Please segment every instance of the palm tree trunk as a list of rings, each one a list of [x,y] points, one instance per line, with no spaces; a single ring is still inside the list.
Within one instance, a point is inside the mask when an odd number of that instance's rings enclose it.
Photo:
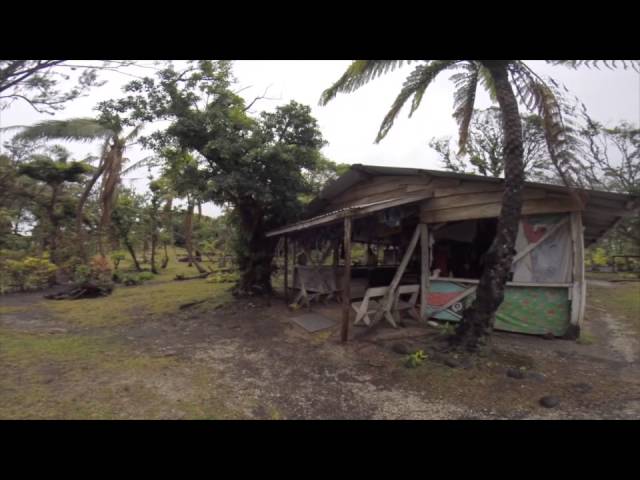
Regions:
[[[82,225],[83,221],[83,210],[89,195],[95,184],[104,171],[104,162],[101,162],[101,164],[94,174],[80,197],[76,211],[76,230],[78,241],[78,246],[80,255],[86,262],[87,258],[85,245],[86,241],[84,237]]]
[[[509,81],[506,67],[507,63],[503,61],[487,61],[483,64],[489,69],[495,83],[496,95],[501,110],[504,139],[504,151],[505,181],[501,212],[499,217],[496,236],[486,255],[486,264],[480,279],[475,299],[470,307],[466,309],[452,342],[471,351],[487,348],[495,320],[495,314],[504,299],[505,284],[509,279],[515,248],[515,243],[522,206],[522,193],[524,181],[522,130],[517,102]]]

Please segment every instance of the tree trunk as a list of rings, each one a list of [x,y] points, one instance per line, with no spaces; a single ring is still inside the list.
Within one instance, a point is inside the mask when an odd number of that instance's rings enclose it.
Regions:
[[[167,242],[163,242],[164,252],[164,257],[161,266],[162,269],[165,269],[167,267],[169,260],[167,248]]]
[[[90,193],[98,179],[104,171],[104,162],[102,161],[100,165],[85,188],[78,202],[78,205],[76,211],[76,231],[78,242],[78,247],[80,255],[85,261],[88,260],[85,246],[86,240],[83,229],[83,219],[84,207]]]
[[[52,196],[49,204],[47,207],[47,214],[49,218],[50,226],[50,232],[47,241],[50,253],[51,263],[57,264],[58,260],[57,249],[57,244],[59,224],[58,217],[56,216],[55,209],[59,192],[60,186],[59,184],[55,185],[52,185]]]
[[[273,257],[277,239],[265,237],[266,231],[263,222],[263,214],[254,204],[247,204],[236,207],[240,220],[240,235],[236,247],[236,251],[240,273],[240,278],[237,288],[239,294],[268,294],[272,293],[271,277]]]
[[[188,202],[188,206],[187,213],[185,220],[185,242],[189,261],[188,265],[192,266],[193,263],[200,274],[207,273],[207,272],[193,256],[193,246],[192,242],[193,232],[193,218],[194,206],[193,202]]]
[[[128,239],[124,240],[125,245],[131,256],[134,263],[135,269],[140,272],[142,269],[136,257],[135,252],[135,251],[132,246]]]
[[[478,285],[476,297],[471,306],[463,312],[463,317],[452,340],[454,344],[471,351],[487,348],[495,320],[495,314],[504,299],[505,284],[509,279],[522,205],[522,192],[524,181],[522,130],[517,102],[508,79],[506,61],[487,61],[483,63],[490,72],[495,83],[497,99],[501,110],[504,139],[505,181],[501,211],[498,223],[496,236],[486,255],[486,263]]]
[[[142,261],[143,263],[147,263],[148,261],[147,252],[149,247],[149,243],[147,237],[146,239],[146,235],[143,241],[143,256]]]

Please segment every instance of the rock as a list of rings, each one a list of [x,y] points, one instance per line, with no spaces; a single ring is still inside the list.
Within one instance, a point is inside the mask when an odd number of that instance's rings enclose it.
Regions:
[[[465,369],[469,369],[474,367],[474,362],[470,359],[472,358],[466,358],[462,360],[460,364],[461,368]]]
[[[409,348],[406,344],[402,343],[394,343],[391,348],[392,351],[399,354],[406,355],[410,354],[411,352]]]
[[[432,321],[428,321],[427,323],[428,325],[434,327],[434,328],[438,328],[441,326],[436,322]]]
[[[518,369],[512,368],[508,368],[506,372],[506,376],[516,379],[524,379],[526,374],[522,371]]]
[[[47,333],[52,334],[62,334],[67,333],[67,330],[63,328],[51,328],[47,330]]]
[[[460,363],[457,361],[451,358],[446,358],[444,362],[445,365],[450,367],[452,368],[456,368],[460,367]]]
[[[541,405],[546,408],[552,408],[558,405],[559,403],[559,399],[554,396],[550,395],[548,396],[542,397],[539,401],[540,405]]]
[[[546,378],[545,375],[538,372],[527,372],[526,374],[526,378],[536,381],[541,382],[545,381]]]
[[[551,332],[547,332],[547,333],[543,335],[543,339],[548,340],[554,340],[555,338],[554,334]]]
[[[587,393],[594,389],[593,388],[590,384],[582,382],[574,385],[575,390],[579,392],[580,393]]]

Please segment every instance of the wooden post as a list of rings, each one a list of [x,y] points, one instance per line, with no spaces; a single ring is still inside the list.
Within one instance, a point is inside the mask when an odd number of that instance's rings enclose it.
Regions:
[[[571,300],[571,317],[570,322],[578,336],[584,315],[586,295],[586,291],[584,265],[584,239],[583,234],[581,212],[572,212],[570,221],[573,252],[573,282]]]
[[[351,291],[350,287],[351,273],[351,240],[352,222],[351,217],[345,217],[344,222],[344,270],[342,290],[343,302],[341,340],[343,343],[347,342],[348,338],[350,311],[350,305],[351,299],[350,295]]]
[[[421,263],[420,295],[420,320],[427,321],[427,297],[430,286],[430,273],[429,268],[430,262],[429,253],[429,237],[427,224],[422,223],[420,226]]]
[[[288,238],[285,234],[284,241],[284,290],[285,302],[289,303],[288,302],[289,297],[288,292]]]
[[[390,313],[395,297],[395,292],[399,284],[417,244],[420,233],[420,225],[417,225],[408,247],[405,252],[400,264],[389,287],[389,290],[384,300],[384,306],[383,311],[379,313],[377,318],[383,315],[390,321],[394,327],[396,327],[395,323],[392,319]]]

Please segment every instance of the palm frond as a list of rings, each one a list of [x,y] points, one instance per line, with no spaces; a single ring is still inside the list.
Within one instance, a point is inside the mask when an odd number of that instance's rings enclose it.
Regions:
[[[140,124],[136,126],[124,137],[124,142],[127,142],[139,136],[140,133],[144,127],[144,124]]]
[[[547,63],[554,65],[560,65],[575,69],[582,67],[593,68],[599,69],[601,64],[610,69],[617,69],[620,64],[624,70],[631,68],[637,72],[640,72],[640,60],[547,60]]]
[[[352,92],[379,76],[402,66],[404,60],[355,60],[347,69],[340,79],[322,93],[319,104],[324,106],[340,92],[347,93]],[[410,63],[410,61],[405,62]]]
[[[46,139],[59,139],[79,141],[91,141],[113,135],[113,131],[92,118],[75,118],[66,120],[49,120],[40,122],[31,126],[25,127],[23,131],[15,136],[15,138],[29,140]]]
[[[380,128],[375,142],[378,143],[384,138],[393,125],[395,119],[406,102],[414,95],[414,98],[411,110],[410,115],[416,110],[420,103],[426,89],[436,76],[442,71],[456,64],[459,60],[434,60],[418,66],[406,79],[400,92],[383,121]]]
[[[125,175],[140,168],[147,167],[151,167],[159,165],[161,163],[161,159],[157,157],[153,156],[148,156],[130,165],[126,168],[122,170],[122,175]],[[129,159],[124,159],[126,164]]]
[[[494,80],[488,69],[485,66],[481,65],[479,67],[479,76],[481,84],[488,93],[492,102],[497,103],[496,89]]]
[[[459,155],[464,154],[469,133],[469,127],[471,119],[473,115],[476,94],[480,72],[480,66],[475,62],[470,62],[465,65],[465,72],[454,74],[451,78],[456,88],[454,96],[454,111],[453,115],[459,126]]]
[[[559,86],[556,82],[550,79],[548,83],[544,81],[534,73],[522,62],[512,62],[508,67],[519,98],[529,111],[536,111],[541,118],[543,129],[551,161],[566,186],[573,187],[579,183],[579,175],[571,175],[571,171],[579,168],[580,160],[576,154],[579,149],[580,140],[574,134],[575,129],[572,124],[572,109],[564,102]],[[563,116],[563,110],[567,115],[568,125]]]

